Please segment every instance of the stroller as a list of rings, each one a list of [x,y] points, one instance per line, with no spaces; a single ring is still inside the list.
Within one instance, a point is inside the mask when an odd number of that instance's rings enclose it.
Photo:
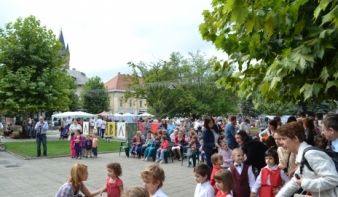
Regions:
[[[69,138],[68,137],[68,133],[70,125],[66,125],[60,132],[60,140],[65,139]]]

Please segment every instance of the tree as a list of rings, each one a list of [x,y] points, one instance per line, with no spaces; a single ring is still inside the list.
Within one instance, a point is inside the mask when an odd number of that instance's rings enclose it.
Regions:
[[[336,48],[338,41],[338,33],[337,29],[338,23],[338,2],[331,0],[312,1],[308,0],[259,1],[237,0],[212,0],[212,11],[207,10],[203,11],[204,21],[199,27],[200,32],[204,40],[211,41],[217,49],[223,51],[228,54],[228,60],[218,61],[214,67],[216,71],[229,71],[219,79],[219,84],[224,84],[228,88],[238,92],[247,98],[252,94],[255,104],[261,96],[265,102],[271,103],[277,100],[283,103],[296,103],[300,101],[305,101],[309,103],[320,103],[324,100],[333,101],[338,96],[338,71],[337,67],[338,55]],[[238,69],[233,70],[234,66]]]
[[[18,18],[16,22],[6,24],[5,28],[0,30],[0,108],[5,112],[23,112],[27,115],[30,112],[35,112],[40,110],[51,111],[66,111],[71,101],[69,98],[71,92],[69,84],[72,78],[65,73],[61,71],[65,62],[65,58],[58,53],[62,46],[51,30],[47,30],[45,26],[41,26],[39,21],[34,16],[30,16],[24,19]]]
[[[80,94],[81,101],[84,109],[85,109],[90,113],[97,114],[103,111],[108,111],[109,107],[110,97],[108,92],[100,78],[101,77],[95,76],[97,77],[90,78],[83,86],[83,88]]]
[[[127,99],[131,97],[147,99],[147,105],[154,109],[156,117],[167,117],[180,116],[185,117],[190,116],[197,117],[203,115],[218,115],[236,112],[238,99],[236,95],[216,86],[215,82],[217,78],[215,73],[210,70],[215,62],[215,58],[206,59],[204,54],[198,53],[189,53],[189,57],[185,58],[179,53],[172,53],[168,61],[160,60],[154,63],[148,63],[140,62],[139,64],[129,63],[133,70],[132,80],[127,87],[125,98]],[[143,80],[143,83],[140,83],[140,76]]]

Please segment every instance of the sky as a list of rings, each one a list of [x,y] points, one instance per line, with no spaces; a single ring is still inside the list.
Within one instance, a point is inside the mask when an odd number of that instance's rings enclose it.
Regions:
[[[58,38],[62,28],[65,42],[69,44],[70,52],[70,67],[85,73],[88,78],[98,76],[105,82],[116,76],[119,72],[122,74],[131,74],[133,70],[126,64],[129,62],[137,63],[141,61],[146,62],[153,62],[159,59],[167,60],[172,52],[179,52],[186,57],[189,52],[195,52],[198,50],[204,53],[209,57],[214,56],[222,57],[224,54],[216,49],[210,42],[203,41],[198,29],[199,24],[203,22],[203,18],[202,14],[203,10],[210,9],[211,0],[141,0],[99,0],[94,1],[84,0],[80,1],[76,0],[0,0],[0,28],[4,28],[5,24],[9,22],[15,22],[18,17],[24,18],[33,15],[40,20],[42,25],[53,31]]]

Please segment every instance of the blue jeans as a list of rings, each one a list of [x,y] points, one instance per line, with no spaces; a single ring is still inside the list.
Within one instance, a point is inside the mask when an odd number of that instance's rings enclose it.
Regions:
[[[41,142],[43,145],[43,155],[46,156],[47,156],[47,141],[46,141],[47,139],[46,134],[40,134],[42,135],[38,135],[36,136],[37,152],[37,156],[41,156]]]
[[[94,148],[93,146],[92,151],[94,156],[97,156],[97,147]]]
[[[100,133],[101,138],[104,138],[105,130],[106,129],[102,129],[101,128]]]
[[[157,159],[164,160],[164,153],[168,151],[168,150],[165,149],[163,150],[158,149],[157,152]]]

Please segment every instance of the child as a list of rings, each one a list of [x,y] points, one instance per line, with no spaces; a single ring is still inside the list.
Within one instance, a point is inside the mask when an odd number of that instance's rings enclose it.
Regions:
[[[107,173],[108,177],[106,181],[106,185],[101,189],[101,194],[102,196],[102,192],[107,192],[107,197],[121,197],[121,196],[123,192],[123,184],[122,180],[118,177],[122,175],[122,169],[119,163],[109,163],[107,166]]]
[[[92,140],[90,139],[90,135],[87,135],[86,137],[85,146],[86,150],[86,154],[85,158],[88,158],[90,156],[91,159],[92,157],[92,150],[91,152],[92,148]]]
[[[260,173],[257,178],[255,183],[251,191],[251,193],[250,197],[256,197],[257,192],[259,191],[259,196],[269,197],[273,197],[279,192],[280,188],[283,184],[283,181],[285,185],[289,180],[290,180],[283,170],[281,170],[278,166],[279,161],[277,151],[273,150],[274,149],[270,149],[265,152],[265,161],[267,165],[266,167],[262,168]]]
[[[198,139],[201,140],[203,138],[202,135],[202,131],[200,130],[198,130],[197,135],[198,135]]]
[[[215,177],[214,177],[216,173],[217,172],[222,168],[220,167],[223,163],[223,158],[221,154],[217,153],[216,153],[211,156],[211,161],[213,165],[212,171],[210,179],[210,183],[214,189],[215,194],[217,194],[218,190],[216,187],[215,181]]]
[[[200,156],[199,160],[202,162],[206,161],[205,160],[205,156],[206,157],[205,153],[203,149],[203,139],[200,139],[200,147],[199,148],[200,154],[199,158]]]
[[[234,190],[234,196],[250,196],[250,193],[251,189],[255,183],[255,177],[252,170],[252,167],[247,165],[243,163],[244,159],[244,154],[241,148],[236,148],[232,150],[232,158],[234,162],[235,163],[231,165],[229,169],[232,174],[236,186]]]
[[[147,161],[148,159],[148,158],[152,156],[153,152],[157,150],[160,146],[161,145],[160,138],[159,136],[156,136],[154,140],[153,140],[148,148],[147,147],[144,153],[144,159],[142,160]]]
[[[148,191],[150,197],[167,197],[167,195],[163,192],[161,188],[165,179],[165,174],[163,169],[157,164],[153,164],[145,168],[141,173],[141,177],[143,181],[145,189]]]
[[[222,163],[221,168],[226,169],[228,169],[232,163],[233,162],[232,157],[232,153],[231,148],[230,150],[226,142],[225,141],[221,141],[221,148],[218,149],[218,153],[220,153],[223,157],[223,165]]]
[[[191,165],[191,159],[193,163],[193,167],[197,166],[196,165],[196,149],[198,149],[198,144],[197,137],[195,134],[193,137],[192,135],[192,139],[190,143],[189,144],[189,148],[187,154],[187,158],[188,162],[187,167],[190,167]]]
[[[75,147],[76,155],[76,159],[81,159],[82,157],[82,141],[81,130],[78,129],[76,132],[75,137]]]
[[[71,156],[72,160],[73,159],[76,157],[75,144],[75,136],[74,138],[75,133],[73,131],[70,135],[69,141],[70,141]]]
[[[219,191],[218,192],[216,195],[216,197],[233,197],[233,194],[232,196],[231,192],[234,188],[234,181],[231,172],[225,169],[221,169],[223,170],[218,171],[215,175],[216,186]]]
[[[172,151],[174,155],[174,159],[178,157],[177,156],[179,157],[179,161],[183,160],[182,159],[181,150],[181,146],[187,145],[186,144],[186,143],[185,139],[183,135],[183,131],[181,130],[179,130],[177,135],[174,140],[174,146],[172,147]]]
[[[98,153],[97,152],[98,146],[98,142],[97,133],[94,133],[93,136],[92,143],[92,147],[93,157],[96,158],[97,158]]]
[[[159,163],[164,163],[164,152],[167,152],[169,147],[169,141],[167,140],[167,136],[165,135],[163,135],[161,136],[162,142],[160,146],[157,151],[156,158],[157,158],[156,162]]]
[[[141,150],[137,153],[140,155],[140,159],[143,159],[144,153],[146,149],[147,148],[148,148],[152,140],[151,135],[151,133],[147,133],[147,137],[145,142],[139,150]]]
[[[123,197],[149,197],[149,193],[148,192],[145,188],[139,187],[133,187],[126,191]]]
[[[173,143],[175,139],[175,138],[177,135],[178,134],[178,130],[176,129],[175,128],[174,132],[171,133],[170,138]]]
[[[315,141],[316,147],[318,147],[324,149],[326,148],[325,139],[322,135],[316,135],[314,139]]]
[[[210,184],[209,181],[210,169],[206,164],[202,163],[200,164],[199,164],[194,168],[194,172],[195,178],[197,183],[196,188],[194,193],[194,197],[215,197],[214,190]]]
[[[143,143],[143,141],[141,137],[142,133],[141,131],[137,131],[135,136],[133,137],[132,142],[132,150],[131,148],[132,157],[136,157],[138,153],[139,149],[139,147],[140,149]]]

